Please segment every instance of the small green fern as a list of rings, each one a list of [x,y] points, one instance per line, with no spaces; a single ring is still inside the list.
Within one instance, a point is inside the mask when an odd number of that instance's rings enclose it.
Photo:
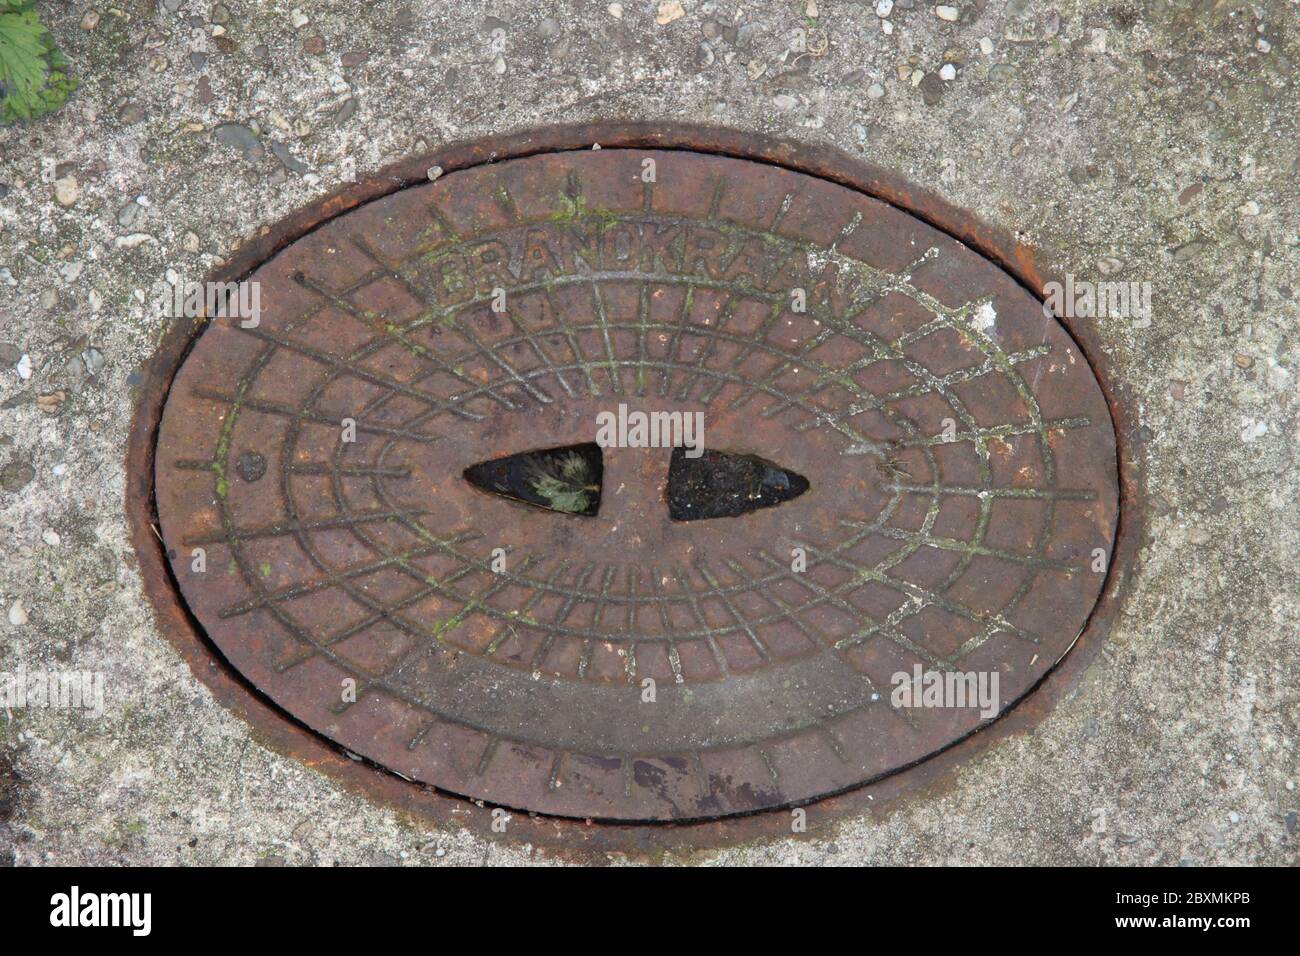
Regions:
[[[599,484],[592,484],[587,461],[578,453],[568,453],[557,460],[549,457],[531,464],[530,484],[536,494],[547,501],[551,509],[567,513],[579,513],[587,511],[590,506],[590,493],[599,490]]]
[[[69,95],[77,87],[77,80],[67,75],[68,63],[57,48],[53,37],[41,22],[34,8],[35,0],[0,0],[0,123],[31,119],[57,109],[65,103]]]

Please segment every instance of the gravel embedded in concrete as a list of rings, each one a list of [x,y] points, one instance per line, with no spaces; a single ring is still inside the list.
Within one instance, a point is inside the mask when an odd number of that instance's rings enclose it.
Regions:
[[[0,670],[79,669],[106,675],[103,717],[27,707],[0,714],[0,863],[550,863],[554,855],[420,822],[364,799],[262,744],[198,682],[158,630],[144,601],[123,519],[123,453],[140,367],[162,332],[144,302],[169,270],[196,280],[262,228],[357,177],[445,143],[548,124],[617,118],[710,123],[842,150],[900,173],[1035,248],[1052,272],[1153,284],[1151,323],[1099,319],[1110,365],[1139,406],[1151,520],[1138,574],[1109,642],[1080,685],[1034,732],[999,743],[932,791],[912,795],[883,816],[838,822],[831,834],[670,856],[676,862],[1163,864],[1296,862],[1300,657],[1297,366],[1296,17],[1283,0],[1199,11],[1172,4],[896,4],[691,2],[643,4],[401,3],[370,19],[342,0],[197,5],[168,0],[83,11],[41,8],[82,85],[62,111],[26,126],[0,128],[0,341],[19,358],[0,367]],[[966,57],[949,81],[940,77],[953,47]]]

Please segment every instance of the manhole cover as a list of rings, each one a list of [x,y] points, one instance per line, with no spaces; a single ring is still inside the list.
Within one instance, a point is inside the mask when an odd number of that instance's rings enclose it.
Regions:
[[[974,731],[1032,689],[1076,641],[1100,592],[1117,522],[1115,437],[1103,395],[1076,343],[1014,279],[960,243],[899,210],[840,185],[771,165],[687,151],[610,149],[553,153],[470,167],[372,202],[307,234],[259,268],[261,322],[213,321],[174,378],[156,446],[156,503],[172,570],[191,611],[228,662],[287,712],[340,745],[406,777],[473,798],[547,814],[626,821],[705,819],[783,806],[845,790],[922,760]]]

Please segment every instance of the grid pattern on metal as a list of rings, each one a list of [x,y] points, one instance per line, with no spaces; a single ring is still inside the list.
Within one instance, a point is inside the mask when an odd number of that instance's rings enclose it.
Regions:
[[[1101,587],[1093,552],[1110,548],[1117,511],[1113,435],[1096,380],[1064,330],[1002,272],[944,235],[876,201],[823,181],[755,163],[684,153],[609,150],[542,156],[468,170],[365,206],[295,243],[258,271],[265,313],[256,329],[216,322],[202,335],[175,382],[159,438],[157,496],[164,535],[185,597],[223,654],[272,698],[320,732],[404,775],[473,797],[543,812],[614,819],[684,819],[751,811],[834,793],[916,761],[978,727],[975,710],[893,706],[893,675],[915,668],[1000,674],[1000,707],[1017,700],[1070,647]],[[485,499],[458,479],[463,467],[498,454],[591,439],[595,413],[621,404],[704,412],[709,446],[752,450],[808,476],[814,490],[769,512],[684,526],[668,522],[656,476],[668,450],[608,449],[602,514],[590,523]],[[191,570],[193,548],[206,549],[206,570]],[[340,439],[343,420],[355,423],[356,442]],[[654,702],[644,701],[645,677],[657,682]],[[655,161],[656,182],[644,182],[645,159]]]

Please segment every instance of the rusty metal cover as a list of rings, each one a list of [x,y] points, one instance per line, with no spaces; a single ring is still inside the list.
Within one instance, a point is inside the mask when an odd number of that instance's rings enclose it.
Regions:
[[[1118,518],[1115,434],[1101,390],[1076,343],[1024,288],[982,256],[910,215],[841,185],[761,163],[685,151],[611,149],[552,153],[463,169],[371,202],[308,233],[255,271],[263,309],[256,327],[215,319],[200,336],[173,380],[156,447],[156,505],[172,569],[188,607],[227,661],[284,710],[329,739],[405,777],[506,807],[581,818],[644,822],[712,818],[796,804],[852,788],[927,758],[996,718],[971,706],[933,706],[899,697],[900,673],[997,674],[997,712],[1029,693],[1077,639],[1100,592]],[[633,410],[703,413],[705,448],[768,463],[807,484],[796,497],[709,520],[673,521],[666,497],[672,448],[603,447],[596,514],[561,513],[483,491],[465,470],[509,455],[594,442],[599,413]]]

